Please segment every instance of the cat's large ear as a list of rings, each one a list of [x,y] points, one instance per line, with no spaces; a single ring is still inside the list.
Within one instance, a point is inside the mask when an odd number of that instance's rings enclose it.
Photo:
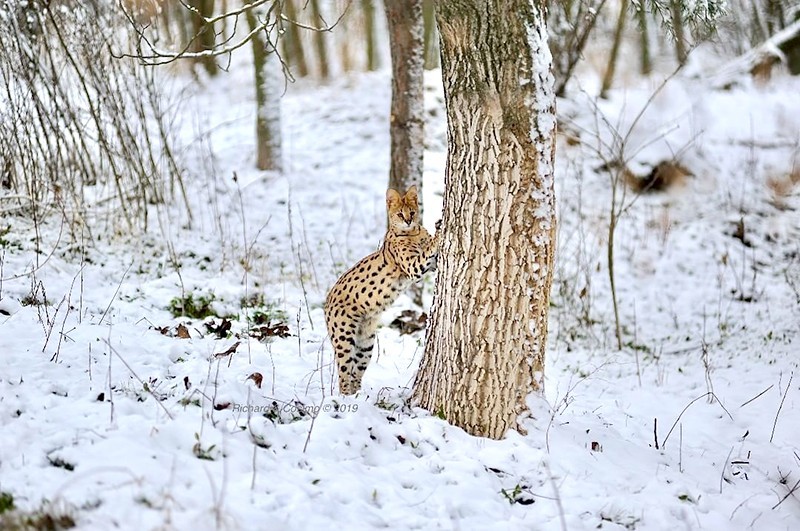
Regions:
[[[418,204],[418,194],[416,185],[412,185],[407,191],[405,195],[405,199],[407,203],[410,202],[414,204]]]
[[[386,193],[386,203],[388,208],[392,207],[400,202],[401,198],[399,194],[396,190],[389,188]]]

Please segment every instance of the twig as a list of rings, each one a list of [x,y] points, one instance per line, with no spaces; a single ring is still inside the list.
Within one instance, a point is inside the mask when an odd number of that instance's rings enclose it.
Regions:
[[[303,453],[306,453],[307,448],[310,441],[310,439],[315,423],[316,419],[319,415],[322,410],[322,402],[318,409],[316,414],[313,414],[311,420],[309,428],[306,439],[304,443],[303,449]]]
[[[564,510],[561,500],[559,491],[554,478],[548,464],[545,462],[545,468],[548,474],[548,477],[551,483],[553,491],[553,498],[555,501],[558,509],[560,522],[562,531],[567,531],[568,527],[566,522]]]
[[[665,448],[668,439],[674,429],[677,425],[682,416],[692,404],[710,395],[715,399],[720,406],[733,422],[733,417],[728,411],[722,404],[720,400],[711,391],[697,397],[689,402],[680,413],[670,429],[664,440],[662,444],[662,449]]]
[[[778,420],[778,418],[791,385],[793,378],[793,372],[792,372],[789,379],[787,386],[782,398],[777,412],[774,420],[771,434],[770,439],[770,443],[772,443],[774,436]]]
[[[773,511],[775,509],[785,501],[789,496],[793,495],[800,485],[800,480],[798,480],[785,496],[777,503],[772,507]]]
[[[132,261],[128,267],[120,280],[114,293],[107,307],[103,313],[100,320],[98,324],[102,324],[105,318],[118,294],[122,284],[124,280],[133,265]]]
[[[733,451],[733,447],[732,446],[723,464],[722,471],[720,476],[719,487],[720,494],[722,494],[724,477],[725,469],[726,471],[730,458],[730,457]]]
[[[164,411],[169,418],[174,420],[173,416],[151,389],[149,385],[145,385],[145,382],[141,379],[127,362],[111,344],[109,340],[103,338],[103,340],[109,348],[111,352],[115,354],[137,380],[148,393],[153,397],[155,401]],[[109,372],[110,374],[110,367]]]
[[[739,406],[741,408],[747,405],[763,395],[775,386],[772,384],[764,390],[752,398],[748,400]]]
[[[654,418],[653,429],[654,437],[655,447],[658,451],[659,447],[657,429],[657,418]]]

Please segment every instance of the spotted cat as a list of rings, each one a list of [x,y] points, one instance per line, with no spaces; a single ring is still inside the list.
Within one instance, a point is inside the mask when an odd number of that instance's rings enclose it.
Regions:
[[[420,279],[425,272],[435,270],[440,236],[439,221],[434,238],[420,225],[417,188],[413,186],[402,196],[392,188],[387,191],[386,202],[389,223],[383,244],[379,250],[362,259],[340,277],[328,293],[325,304],[325,316],[329,335],[333,346],[339,379],[339,389],[342,394],[353,394],[360,389],[363,375],[372,356],[378,322],[381,314],[413,283]]]

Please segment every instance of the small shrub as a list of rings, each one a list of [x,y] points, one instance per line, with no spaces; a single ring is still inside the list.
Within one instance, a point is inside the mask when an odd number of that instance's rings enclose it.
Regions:
[[[213,293],[207,294],[203,294],[195,296],[193,293],[188,293],[182,297],[176,297],[171,300],[168,306],[168,309],[174,317],[184,316],[194,319],[202,319],[212,316],[216,316],[210,305],[217,299]]]
[[[5,492],[0,492],[0,515],[7,512],[14,510],[15,508],[13,495],[9,493]]]
[[[75,528],[76,521],[68,509],[45,503],[38,509],[30,511],[21,511],[12,508],[6,512],[0,511],[0,529],[7,531],[60,531]],[[13,497],[4,493],[0,493],[0,500],[6,500],[6,495],[13,501]]]

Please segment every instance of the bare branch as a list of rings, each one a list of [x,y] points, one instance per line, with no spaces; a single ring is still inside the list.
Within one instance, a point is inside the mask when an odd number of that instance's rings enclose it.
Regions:
[[[283,28],[283,23],[288,23],[310,31],[321,32],[330,32],[339,24],[349,9],[350,1],[346,4],[343,10],[331,25],[320,17],[323,25],[318,27],[291,19],[280,12],[281,2],[274,0],[255,0],[239,7],[214,16],[205,16],[199,12],[197,8],[180,0],[181,7],[203,20],[203,27],[193,35],[178,50],[167,50],[159,48],[148,35],[151,26],[138,23],[135,17],[125,6],[123,0],[118,0],[119,5],[135,35],[135,52],[124,52],[114,56],[137,59],[141,64],[148,66],[166,65],[180,59],[199,59],[229,55],[233,52],[251,42],[253,38],[261,32],[267,33],[267,43],[277,52],[276,43],[271,41],[269,35],[274,34],[279,38],[282,31],[274,32],[275,27]],[[223,23],[231,20],[234,30],[230,37],[208,49],[196,51],[190,51],[201,33],[216,23]],[[249,13],[258,13],[259,23],[238,40],[234,40],[240,17]],[[289,81],[293,80],[286,63],[281,59],[283,70]],[[261,6],[270,5],[263,14],[259,13]]]

